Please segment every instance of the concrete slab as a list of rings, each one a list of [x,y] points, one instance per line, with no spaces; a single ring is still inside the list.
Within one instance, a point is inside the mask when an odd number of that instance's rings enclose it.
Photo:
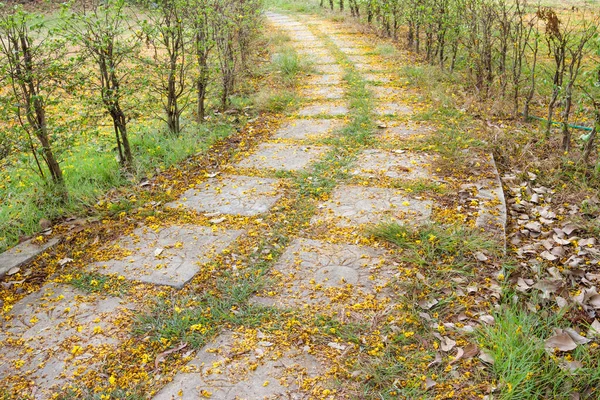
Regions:
[[[37,243],[34,239],[26,241],[0,254],[0,279],[7,274],[11,269],[20,267],[30,262],[45,251],[59,243],[59,238],[54,238],[42,243]]]
[[[364,73],[362,75],[365,80],[372,83],[388,83],[392,82],[392,79],[384,74],[370,73]]]
[[[331,131],[340,127],[341,123],[335,120],[327,119],[320,120],[316,119],[297,119],[285,125],[276,133],[275,138],[288,139],[295,139],[299,140],[323,138],[329,135]]]
[[[340,227],[357,227],[364,224],[378,224],[384,222],[395,221],[413,224],[425,223],[431,216],[432,201],[407,197],[400,190],[385,188],[376,188],[359,186],[341,185],[334,190],[330,200],[321,205],[322,211],[310,220],[314,224],[321,222],[331,222]]]
[[[354,63],[354,68],[358,71],[362,73],[369,73],[377,71],[379,68],[376,66],[371,64],[359,63]]]
[[[360,49],[360,45],[358,42],[354,41],[352,37],[348,37],[336,35],[330,36],[330,40],[339,48],[354,49],[358,50]]]
[[[373,60],[369,57],[362,55],[348,55],[347,57],[352,63],[365,64],[371,65],[373,64]]]
[[[377,295],[376,287],[381,287],[387,284],[393,275],[391,268],[387,270],[382,267],[386,264],[385,251],[367,247],[343,244],[331,244],[320,241],[300,238],[293,241],[273,268],[277,282],[275,287],[266,291],[275,291],[278,295],[266,297],[256,296],[253,301],[261,304],[284,308],[295,307],[301,307],[307,304],[313,304],[327,306],[340,302],[339,289],[350,292],[350,296]],[[348,304],[348,300],[345,296],[342,304]]]
[[[312,398],[310,393],[302,391],[302,380],[318,377],[322,372],[322,367],[315,357],[301,350],[295,349],[287,350],[279,355],[266,355],[274,350],[267,335],[252,338],[248,338],[227,331],[202,349],[189,366],[194,372],[180,373],[152,399],[155,400],[170,400],[174,399],[193,400],[208,397],[214,400],[246,399],[250,400],[265,399],[291,399],[300,400]],[[247,348],[250,341],[258,343],[252,348]]]
[[[95,263],[89,268],[104,274],[116,274],[124,276],[128,279],[154,284],[171,286],[181,288],[199,272],[201,264],[208,262],[227,247],[242,234],[242,230],[219,230],[215,231],[209,227],[190,225],[172,226],[155,231],[147,227],[138,228],[128,236],[122,237],[116,243],[119,249],[128,255],[117,259]]]
[[[348,114],[349,110],[346,106],[323,103],[324,104],[318,104],[307,106],[301,109],[298,113],[299,116],[304,117],[312,117],[321,115],[328,116],[340,116]]]
[[[294,34],[292,37],[292,41],[297,43],[304,44],[312,42],[320,44],[317,37],[313,34],[312,33],[294,32]]]
[[[326,74],[324,75],[315,75],[309,78],[306,83],[312,85],[340,85],[342,82],[342,77],[338,74]]]
[[[340,74],[344,71],[339,66],[335,65],[336,61],[335,57],[328,55],[321,55],[317,54],[315,55],[307,55],[308,59],[315,65],[315,70],[319,71],[323,71],[323,73]],[[318,68],[323,65],[329,65],[329,68]]]
[[[479,210],[475,225],[489,233],[494,237],[506,248],[507,205],[502,184],[493,154],[489,153],[481,156],[475,154],[474,158],[479,165],[481,178],[473,184],[469,184],[463,185],[462,190],[471,187],[475,187]]]
[[[318,58],[332,56],[325,46],[324,48],[319,41],[319,46],[316,46],[316,42],[312,44],[312,47],[300,47],[296,46],[297,53],[308,58],[309,59],[314,62],[320,59]]]
[[[337,87],[327,87],[320,86],[316,87],[310,87],[302,90],[302,96],[308,99],[315,100],[338,100],[344,98],[345,92],[343,88]]]
[[[377,114],[384,116],[387,115],[405,115],[410,114],[414,111],[411,107],[401,104],[393,102],[387,102],[378,105],[375,110]]]
[[[294,144],[276,143],[264,143],[259,145],[255,153],[236,164],[236,167],[243,168],[269,169],[291,171],[296,171],[305,170],[310,164],[323,156],[330,148],[326,146],[314,146]]]
[[[0,387],[10,388],[9,383],[3,380],[20,376],[31,381],[31,392],[34,399],[49,399],[56,390],[69,381],[76,383],[79,376],[95,367],[105,356],[109,349],[128,337],[128,331],[120,328],[117,322],[134,307],[118,298],[94,294],[87,294],[69,285],[52,283],[47,283],[40,290],[25,297],[15,304],[7,320],[0,321]]]
[[[417,126],[411,127],[404,125],[400,125],[398,126],[394,126],[386,129],[386,135],[394,137],[403,137],[417,135],[424,135],[429,134],[433,131],[433,127],[421,126]]]
[[[372,92],[374,97],[378,99],[395,99],[401,97],[404,91],[401,89],[391,87],[379,86],[369,86],[368,89]]]
[[[335,63],[335,59],[329,59],[325,60],[324,58],[320,58],[313,67],[316,72],[324,74],[336,74],[341,75],[344,71],[341,66]],[[321,63],[318,61],[324,61]]]
[[[315,38],[314,40],[299,41],[295,43],[295,47],[298,52],[306,52],[308,53],[312,51],[320,53],[330,54],[327,48],[322,42]]]
[[[229,175],[222,177],[212,178],[196,188],[187,190],[178,201],[167,204],[170,208],[185,207],[200,212],[253,216],[267,212],[281,196],[278,192],[278,181],[274,179]]]
[[[396,152],[374,149],[369,149],[360,153],[355,164],[358,167],[350,172],[354,175],[358,175],[371,178],[383,175],[395,179],[402,179],[409,180],[431,178],[432,174],[430,170],[433,158],[427,154],[421,153]]]
[[[340,45],[339,50],[349,55],[364,55],[365,51],[360,48],[356,46],[341,46]]]

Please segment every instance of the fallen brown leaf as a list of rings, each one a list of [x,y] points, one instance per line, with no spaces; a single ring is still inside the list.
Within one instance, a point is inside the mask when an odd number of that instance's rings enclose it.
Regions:
[[[160,362],[162,362],[168,355],[179,351],[187,347],[187,343],[183,343],[178,346],[178,347],[171,349],[165,351],[157,355],[157,356],[155,360],[155,369],[158,370]]]

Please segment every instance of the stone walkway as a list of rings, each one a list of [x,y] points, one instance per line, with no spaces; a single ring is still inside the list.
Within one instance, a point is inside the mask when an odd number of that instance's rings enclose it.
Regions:
[[[357,71],[376,100],[372,112],[381,127],[368,148],[359,149],[348,171],[348,178],[334,188],[328,199],[319,203],[308,227],[291,240],[270,271],[270,284],[251,299],[250,303],[310,314],[367,321],[356,306],[350,314],[348,305],[376,301],[380,304],[392,304],[389,285],[395,274],[395,265],[389,249],[362,244],[356,233],[374,224],[393,221],[414,225],[431,222],[436,209],[445,207],[434,198],[407,190],[420,182],[444,182],[435,170],[435,153],[400,150],[394,146],[429,134],[435,128],[412,123],[411,116],[418,104],[410,104],[407,93],[389,77],[386,64],[374,53],[368,39],[335,25],[308,17],[300,19],[267,12],[269,23],[291,36],[295,49],[313,61],[315,72],[299,90],[309,102],[249,154],[234,161],[225,171],[190,188],[178,201],[165,205],[169,209],[199,215],[207,219],[207,227],[191,224],[162,227],[142,225],[107,246],[111,255],[88,265],[87,270],[132,281],[182,288],[210,263],[249,234],[244,226],[228,224],[228,218],[262,218],[272,212],[284,195],[286,172],[298,175],[310,171],[316,163],[336,152],[326,139],[339,136],[351,113],[344,74],[349,70]],[[67,283],[50,283],[18,302],[0,331],[0,377],[14,387],[29,388],[31,398],[46,399],[89,369],[100,368],[111,348],[129,339],[129,332],[117,331],[114,322],[140,311],[134,301],[98,293],[85,294]],[[255,329],[224,331],[192,357],[188,365],[155,393],[154,400],[213,398],[218,399],[294,399],[327,398],[333,389],[331,383],[332,367],[324,356],[314,351],[316,344],[309,337],[288,344],[275,340],[276,333]],[[504,227],[501,189],[494,176],[468,184],[462,188],[481,202],[477,224],[503,234]],[[325,344],[333,354],[343,355],[350,343],[333,342]]]

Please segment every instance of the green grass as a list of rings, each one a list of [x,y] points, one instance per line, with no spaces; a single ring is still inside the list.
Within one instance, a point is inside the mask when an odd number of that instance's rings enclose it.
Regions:
[[[449,192],[445,184],[444,184],[423,179],[413,180],[409,181],[401,180],[396,181],[393,183],[393,187],[405,190],[414,194],[431,193],[443,194]]]
[[[386,57],[388,57],[393,56],[397,54],[397,50],[396,47],[391,44],[379,44],[381,45],[377,45],[373,52],[373,54],[380,55]]]
[[[279,0],[265,0],[264,4],[266,9],[271,9],[281,11],[291,12],[298,13],[312,13],[319,12],[321,9],[317,1],[301,1]]]
[[[130,282],[125,280],[120,280],[115,276],[104,275],[99,273],[84,271],[86,272],[81,272],[75,275],[68,283],[77,288],[87,293],[108,293],[116,295],[120,295],[127,291],[130,286]]]
[[[294,91],[284,89],[274,90],[270,88],[265,88],[257,94],[254,100],[254,104],[257,110],[275,113],[281,113],[285,111],[290,111],[297,108],[299,106],[301,99]]]
[[[569,355],[572,360],[581,362],[583,367],[574,371],[563,368],[560,364],[565,355],[552,356],[544,348],[544,341],[553,334],[553,327],[557,326],[561,318],[560,314],[543,317],[542,313],[534,314],[516,305],[504,305],[494,315],[496,324],[482,326],[477,333],[479,344],[496,360],[490,368],[498,384],[499,393],[494,398],[501,399],[572,399],[575,393],[579,393],[583,399],[597,399],[600,382],[600,368],[597,351],[592,351],[589,345],[580,346]]]
[[[144,395],[127,390],[118,388],[97,393],[90,393],[88,389],[74,388],[67,388],[55,398],[58,400],[73,400],[77,399],[90,400],[101,400],[103,396],[107,396],[112,400],[142,400],[146,398]]]
[[[63,202],[48,185],[28,167],[30,160],[26,157],[22,160],[4,168],[0,173],[0,178],[4,182],[0,186],[0,198],[5,199],[0,206],[0,252],[15,244],[21,235],[30,235],[40,230],[39,221],[43,218],[50,220],[66,215],[86,212],[110,189],[136,184],[140,179],[155,175],[157,170],[163,170],[181,161],[190,156],[204,151],[217,140],[231,134],[234,130],[232,125],[225,121],[199,126],[189,124],[178,138],[155,128],[144,126],[130,126],[130,140],[134,157],[133,176],[127,176],[122,173],[117,162],[112,137],[98,136],[82,142],[65,155],[62,166],[69,197]]]
[[[268,38],[269,43],[273,46],[278,47],[276,46],[281,46],[285,44],[289,44],[290,41],[291,43],[291,38],[287,33],[280,31],[274,31]]]
[[[474,253],[480,251],[487,251],[490,255],[498,254],[499,250],[494,242],[484,236],[478,231],[458,226],[452,226],[446,227],[434,224],[423,225],[419,227],[414,227],[398,223],[389,223],[376,226],[370,232],[374,237],[388,241],[403,249],[402,259],[423,269],[430,269],[436,265],[441,265],[447,259],[452,259],[452,268],[457,270],[464,269],[473,264],[474,260]]]
[[[329,337],[333,337],[341,340],[344,342],[353,343],[359,346],[361,345],[360,337],[369,330],[368,324],[362,323],[363,324],[355,323],[343,323],[330,316],[321,315],[317,315],[313,324],[317,327]]]
[[[273,57],[272,68],[281,75],[282,79],[288,84],[293,84],[301,73],[304,73],[310,71],[311,65],[307,60],[299,56],[296,50],[290,46],[283,46]]]
[[[269,41],[274,45],[274,52],[272,60],[264,74],[275,74],[277,78],[276,82],[272,85],[264,85],[252,98],[253,104],[257,111],[264,111],[274,113],[278,113],[289,112],[297,108],[301,102],[301,99],[296,92],[295,87],[299,79],[306,74],[312,71],[312,64],[306,59],[298,54],[293,46],[289,45],[290,37],[277,31],[270,36]]]
[[[186,342],[193,348],[199,348],[205,344],[225,327],[245,326],[250,327],[257,327],[269,322],[275,321],[283,312],[274,308],[251,304],[246,304],[249,297],[261,288],[264,282],[260,276],[254,278],[232,279],[232,277],[221,279],[217,285],[220,293],[201,296],[174,296],[167,299],[163,298],[156,301],[153,309],[149,312],[138,316],[133,329],[133,333],[138,336],[148,336],[151,340],[159,342],[163,339],[167,339],[173,342]]]
[[[348,179],[347,169],[354,160],[353,156],[343,149],[339,148],[330,152],[320,161],[313,163],[310,171],[306,171],[300,172],[296,181],[301,193],[302,194],[317,198],[325,194],[330,193],[340,180]]]

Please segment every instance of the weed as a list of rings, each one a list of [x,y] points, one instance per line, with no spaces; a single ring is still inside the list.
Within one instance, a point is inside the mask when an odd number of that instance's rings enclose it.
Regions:
[[[347,169],[355,158],[339,150],[335,150],[328,153],[323,160],[313,164],[311,171],[303,172],[300,173],[296,182],[299,188],[301,194],[311,196],[317,198],[325,194],[330,193],[340,180],[348,179]]]
[[[268,37],[268,39],[269,43],[273,46],[278,47],[288,43],[291,41],[291,37],[286,33],[278,30]]]
[[[300,102],[300,99],[295,92],[288,90],[274,90],[267,88],[258,93],[254,100],[254,103],[257,110],[275,113],[280,113],[286,111],[290,111],[296,108]]]
[[[214,285],[214,291],[200,295],[191,295],[183,296],[176,293],[168,298],[158,298],[151,311],[138,316],[135,321],[133,331],[136,335],[149,337],[156,342],[160,342],[166,339],[172,342],[185,342],[194,348],[199,348],[205,344],[225,327],[230,327],[243,325],[256,326],[266,322],[276,320],[280,314],[279,310],[252,304],[247,304],[249,298],[263,287],[265,283],[264,274],[273,261],[262,260],[252,265],[252,273],[248,273],[241,276],[235,273],[226,272],[219,277]],[[261,242],[256,251],[248,257],[251,259],[265,249],[265,243]],[[279,252],[272,250],[273,260],[277,259]],[[280,238],[284,243],[286,238]]]
[[[289,85],[293,84],[301,73],[310,72],[311,64],[301,57],[298,54],[294,48],[289,46],[285,46],[278,53],[273,56],[272,68],[279,73],[285,82]]]
[[[176,296],[166,299],[158,299],[150,312],[139,316],[136,320],[133,333],[140,336],[148,336],[153,340],[159,342],[165,339],[175,342],[186,342],[193,348],[199,348],[205,344],[225,326],[231,327],[244,325],[253,327],[262,325],[267,321],[275,321],[282,312],[273,308],[250,304],[245,304],[250,296],[260,288],[260,284],[245,282],[238,282],[234,284],[228,280],[224,279],[217,285],[223,292],[218,295],[194,296]]]
[[[483,236],[480,232],[462,227],[451,226],[447,227],[431,224],[415,227],[397,223],[380,224],[373,228],[370,234],[378,238],[388,241],[405,250],[402,255],[402,259],[421,268],[429,269],[433,266],[443,264],[445,260],[451,259],[453,269],[463,269],[473,264],[473,253],[484,250],[493,254],[498,252],[497,245],[491,240]]]
[[[116,277],[90,272],[77,273],[72,279],[66,281],[71,285],[87,293],[99,293],[122,294],[127,290],[130,285],[126,280]]]
[[[396,55],[397,53],[396,47],[390,44],[379,44],[381,45],[377,45],[373,53],[374,54],[388,57]]]
[[[421,179],[416,180],[407,181],[403,180],[399,180],[392,183],[393,188],[398,188],[414,194],[430,193],[443,194],[448,192],[446,185],[438,182],[434,182],[427,180]]]
[[[428,328],[424,325],[405,327],[411,334],[406,335],[403,329],[394,331],[386,329],[385,334],[389,339],[377,357],[368,357],[365,351],[352,368],[361,373],[361,377],[365,377],[361,387],[361,398],[372,398],[393,399],[402,398],[407,399],[426,398],[426,392],[420,375],[415,375],[412,364],[427,363],[434,358],[434,353],[424,348],[414,349],[416,341],[415,336],[419,335],[426,336]],[[411,318],[418,318],[417,310],[409,307],[404,316],[407,320]],[[405,350],[412,347],[411,351]]]
[[[361,345],[360,336],[369,330],[367,324],[349,323],[342,323],[336,319],[329,316],[321,315],[317,315],[314,322],[315,326],[317,327],[328,336],[332,336],[348,343],[353,343],[360,346]]]
[[[242,111],[247,109],[252,106],[253,100],[249,95],[241,94],[243,93],[239,93],[229,97],[230,104],[229,105],[229,110],[233,110]]]
[[[118,400],[141,400],[145,399],[145,396],[129,389],[114,388],[107,391],[103,391],[98,393],[90,393],[87,389],[75,388],[67,388],[55,398],[58,400],[73,400],[77,399],[90,400],[99,400],[107,398]]]
[[[105,275],[94,273],[86,273],[77,274],[70,282],[73,286],[79,289],[88,293],[96,293],[105,291],[108,285],[109,277]]]
[[[499,384],[499,399],[536,399],[540,398],[569,399],[575,391],[585,398],[597,398],[597,388],[600,383],[600,369],[597,356],[591,347],[580,346],[570,355],[565,357],[555,356],[547,353],[544,347],[544,341],[553,334],[552,328],[559,324],[560,315],[545,317],[530,312],[513,303],[513,305],[504,305],[495,314],[495,324],[482,326],[477,333],[479,341],[494,360],[491,370]],[[568,363],[581,366],[573,370],[567,367]]]

